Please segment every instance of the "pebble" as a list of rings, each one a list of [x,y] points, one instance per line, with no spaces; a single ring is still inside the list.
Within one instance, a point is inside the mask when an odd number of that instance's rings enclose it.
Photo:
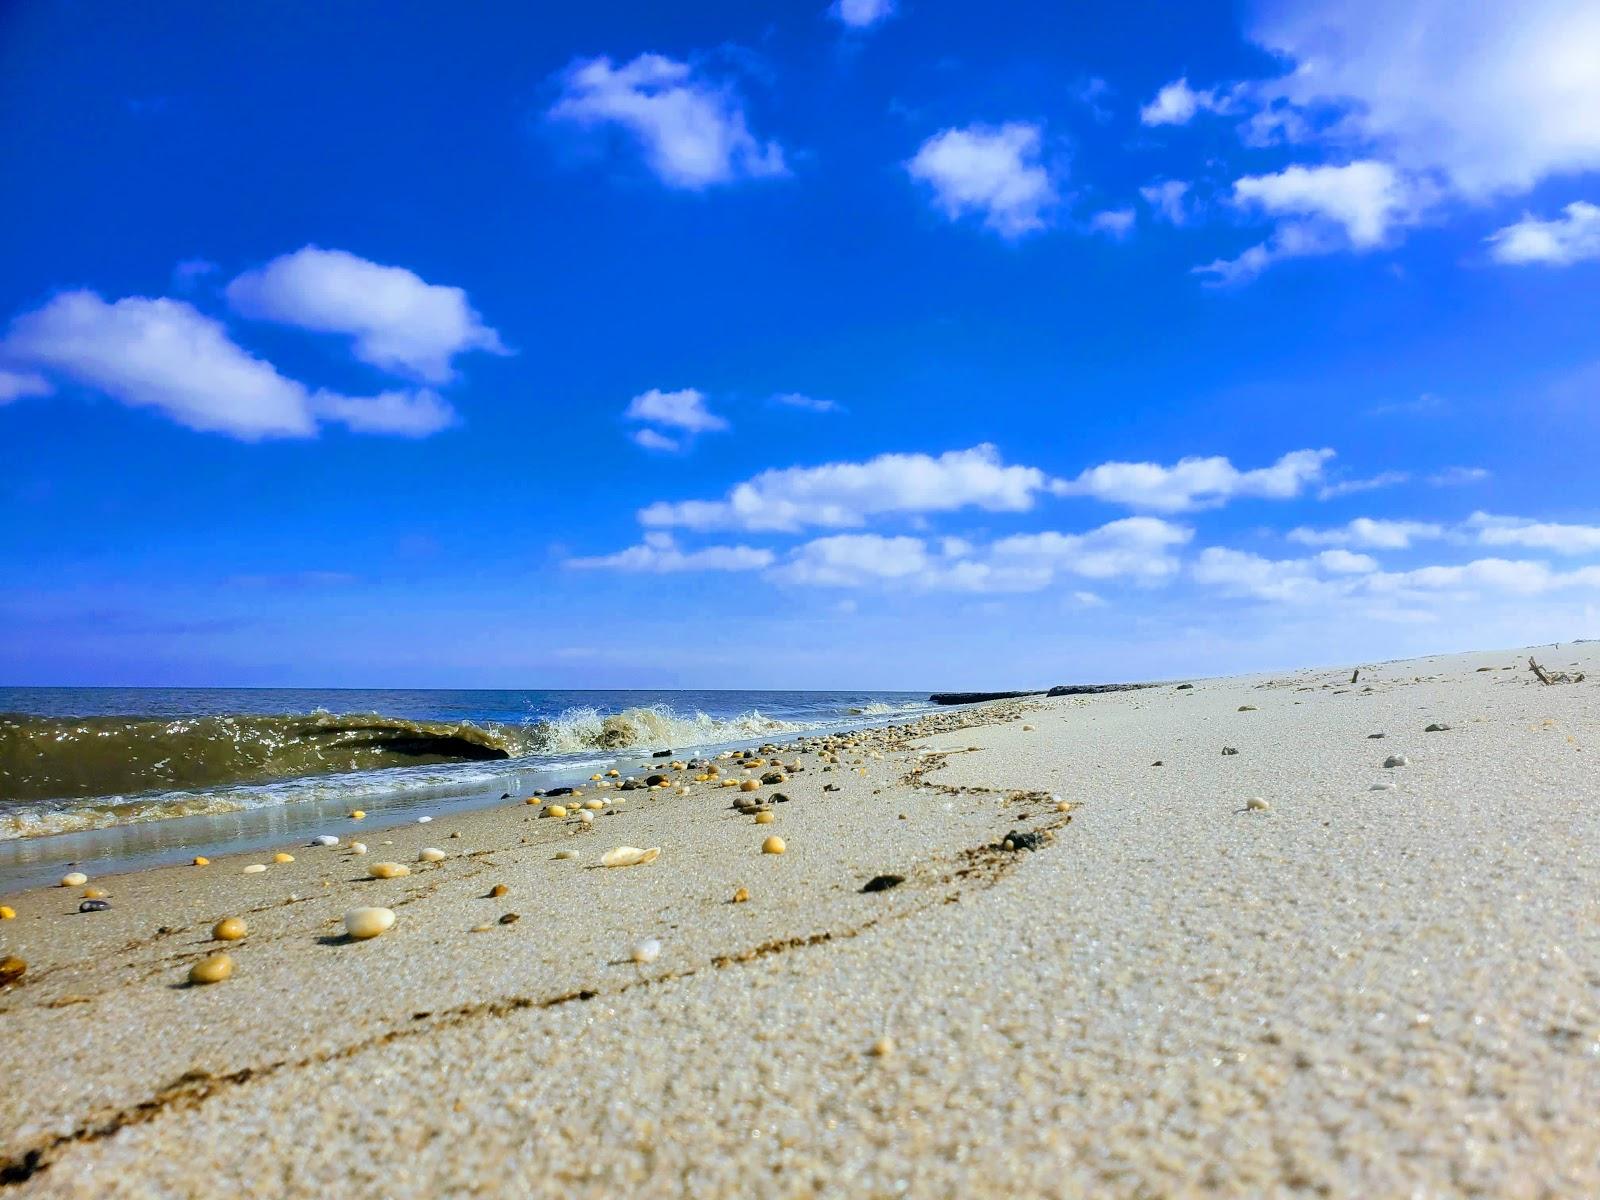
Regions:
[[[605,806],[604,801],[597,799],[585,801],[583,808],[592,811],[601,811]]]
[[[558,850],[553,857],[557,860],[569,860],[577,858],[576,852],[571,850]]]
[[[507,912],[498,919],[499,925],[508,925],[516,923],[520,918],[520,914],[513,912]]]
[[[90,899],[82,901],[79,907],[79,913],[86,913],[110,910],[111,906],[109,901],[101,899]]]
[[[897,874],[883,874],[872,877],[860,890],[864,893],[872,893],[889,890],[904,882],[905,877]]]
[[[775,814],[769,811],[762,811],[755,814],[754,819],[755,823],[760,824],[769,824],[775,822]]]
[[[1382,791],[1395,790],[1395,785],[1390,782],[1379,782],[1371,785],[1369,790],[1374,791]]]
[[[869,1053],[875,1057],[887,1057],[895,1051],[895,1044],[892,1038],[885,1036],[872,1043]]]
[[[331,835],[319,835],[314,840],[314,844],[319,846],[328,847],[338,846],[340,840],[337,836]]]
[[[653,962],[658,958],[662,948],[659,939],[643,939],[634,945],[632,952],[632,960],[638,964],[648,964]]]
[[[280,864],[285,864],[295,862],[294,856],[284,852],[280,852],[274,855],[273,862]]]
[[[605,853],[601,859],[602,866],[617,867],[646,864],[654,861],[660,854],[660,847],[645,849],[626,846],[619,846]]]
[[[380,907],[359,907],[347,911],[343,917],[347,933],[351,938],[363,940],[378,936],[393,926],[396,918],[394,913],[391,909]]]
[[[247,933],[247,926],[245,921],[235,916],[218,921],[211,930],[213,939],[227,941],[239,940],[245,937]]]
[[[749,892],[746,888],[741,886],[734,891],[732,898],[732,903],[738,904],[748,902],[750,898]]]
[[[433,847],[427,847],[420,851],[418,857],[418,861],[433,863],[444,861],[447,857],[446,853],[441,849]]]
[[[1025,724],[1021,726],[1022,732],[1030,732],[1035,731],[1035,726],[1029,724]]]
[[[15,910],[8,906],[4,905],[0,905],[0,920],[8,920],[15,919],[16,915]]]
[[[60,881],[60,885],[66,887],[80,887],[87,883],[88,879],[87,875],[81,872],[72,872],[63,876]]]
[[[365,818],[366,814],[364,810],[356,809],[349,812],[349,818],[355,820],[361,820]]]
[[[774,835],[765,839],[761,849],[763,854],[780,855],[786,852],[786,844],[781,837]]]
[[[1266,811],[1270,809],[1270,805],[1268,801],[1261,797],[1251,797],[1246,800],[1245,805],[1246,810],[1251,811]]]
[[[85,889],[82,894],[84,899],[107,899],[109,895],[105,890],[97,887],[91,887]]]
[[[416,823],[423,824],[430,823],[434,819],[430,816],[421,816],[416,819]]]
[[[194,866],[201,867],[210,865],[210,860],[203,856],[195,856],[192,861]]]
[[[1444,723],[1431,723],[1425,727],[1424,732],[1439,732],[1451,730],[1451,726]]]
[[[1257,711],[1257,707],[1255,705],[1242,705],[1238,707],[1237,711],[1242,712]]]
[[[760,786],[759,780],[751,779],[747,779],[742,781],[738,784],[739,790],[743,792],[753,792],[758,790]]]
[[[594,818],[594,813],[587,811],[581,811],[578,815],[580,821],[586,826],[592,825]]]
[[[369,870],[369,876],[378,879],[389,879],[402,877],[410,875],[410,868],[406,865],[394,862],[380,862],[372,864]]]
[[[7,986],[16,982],[25,974],[27,967],[26,962],[18,956],[8,955],[0,959],[0,987]]]
[[[568,815],[567,810],[564,806],[558,804],[549,806],[545,811],[545,815],[550,818],[557,819],[563,819]]]
[[[243,867],[243,873],[252,874],[264,873],[267,869],[266,864],[251,864]]]
[[[352,842],[349,846],[350,852],[355,855],[364,855],[368,852],[368,848],[366,844],[359,842]]]
[[[1229,746],[1223,746],[1220,753],[1224,756],[1233,756],[1238,754],[1238,750],[1236,748]]]
[[[1383,765],[1387,769],[1402,767],[1409,765],[1409,759],[1403,755],[1396,755],[1386,758]]]
[[[221,982],[231,977],[234,965],[230,956],[224,953],[218,953],[202,959],[193,965],[188,974],[189,983],[196,985],[206,985]]]
[[[490,898],[497,898],[502,897],[508,894],[510,889],[504,883],[495,885],[490,889],[488,894]]]

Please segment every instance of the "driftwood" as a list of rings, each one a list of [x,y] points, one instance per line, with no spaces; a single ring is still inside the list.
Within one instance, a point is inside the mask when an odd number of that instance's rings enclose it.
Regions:
[[[1566,672],[1548,672],[1530,656],[1529,660],[1529,668],[1543,685],[1549,685],[1582,682],[1585,677],[1583,673],[1570,674]]]
[[[1359,676],[1359,668],[1353,670],[1349,683],[1354,684],[1357,682]]]

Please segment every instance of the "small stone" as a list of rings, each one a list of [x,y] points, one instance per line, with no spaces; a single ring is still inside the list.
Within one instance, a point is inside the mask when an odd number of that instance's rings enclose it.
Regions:
[[[1270,805],[1268,801],[1261,797],[1249,797],[1244,804],[1247,811],[1266,811],[1270,809]]]
[[[239,940],[245,937],[247,933],[247,926],[245,921],[235,916],[218,921],[212,928],[212,939],[227,941]]]
[[[775,835],[767,837],[762,845],[761,850],[763,854],[780,855],[786,853],[786,844],[781,837]]]
[[[1425,727],[1424,732],[1441,732],[1450,730],[1451,726],[1444,723],[1431,723]]]
[[[96,912],[109,910],[112,907],[109,901],[102,899],[89,899],[81,902],[78,912],[85,913]]]
[[[428,847],[421,850],[418,856],[418,860],[422,862],[433,863],[443,862],[447,857],[446,853],[441,849],[434,847]]]
[[[224,981],[232,976],[234,964],[230,956],[224,953],[218,953],[202,959],[193,965],[188,974],[188,981],[194,985],[208,985]]]
[[[756,779],[747,779],[738,783],[739,790],[743,792],[753,792],[759,790],[760,784]]]
[[[631,957],[636,964],[645,965],[653,962],[659,957],[661,950],[661,944],[659,940],[651,938],[640,941],[633,946]]]
[[[1409,759],[1403,755],[1396,755],[1386,758],[1383,765],[1386,769],[1390,769],[1402,767],[1409,765]]]
[[[749,892],[746,888],[741,886],[734,891],[732,898],[732,903],[738,904],[748,902],[750,898]]]
[[[66,887],[80,887],[87,883],[88,879],[87,875],[81,872],[70,872],[62,877],[60,881],[60,885]]]
[[[1236,748],[1229,746],[1223,746],[1220,753],[1224,756],[1233,756],[1238,754],[1238,750]]]
[[[594,799],[585,802],[583,806],[587,810],[595,812],[601,811],[605,806],[604,800]]]
[[[563,819],[568,815],[568,811],[565,806],[557,804],[548,806],[545,810],[545,816],[554,819]]]
[[[84,899],[107,899],[109,895],[105,890],[97,887],[90,887],[85,889],[82,894]]]
[[[586,826],[592,825],[594,818],[594,814],[589,811],[582,811],[578,813],[579,820]]]
[[[1242,712],[1257,711],[1257,706],[1245,704],[1238,707],[1237,711]]]
[[[4,905],[0,905],[0,920],[11,920],[16,918],[16,913],[14,909],[9,906]]]
[[[569,860],[574,859],[578,856],[575,851],[564,849],[556,852],[553,857],[557,860]]]
[[[905,877],[897,874],[880,874],[869,880],[860,890],[864,893],[872,893],[889,890],[899,885],[905,881]]]
[[[355,820],[361,820],[365,818],[366,814],[364,810],[356,809],[349,812],[349,818]]]
[[[8,955],[0,959],[0,987],[9,986],[21,978],[26,973],[27,965],[23,959],[14,955]]]
[[[273,861],[278,864],[287,864],[295,861],[294,856],[284,852],[279,852],[273,856]]]
[[[499,925],[508,925],[513,924],[520,920],[520,914],[516,912],[507,912],[498,919]]]
[[[351,842],[348,847],[352,855],[364,855],[369,852],[366,843],[356,842]]]
[[[509,887],[502,883],[493,886],[489,891],[488,896],[491,898],[497,898],[505,896],[509,893]]]
[[[416,819],[416,823],[422,824],[431,823],[433,819],[431,816],[421,816]]]
[[[409,876],[410,868],[406,865],[394,862],[379,862],[373,864],[369,869],[369,876],[378,879],[389,879]]]
[[[1395,790],[1395,785],[1391,782],[1379,782],[1371,785],[1369,790],[1374,791],[1384,791]]]
[[[763,774],[760,778],[761,783],[767,785],[779,785],[787,782],[787,775],[780,771],[770,771]]]
[[[393,926],[396,919],[395,913],[390,909],[381,907],[360,907],[347,911],[344,916],[344,921],[347,933],[352,939],[364,940],[378,936]]]
[[[876,1040],[870,1048],[869,1053],[875,1057],[887,1057],[895,1051],[895,1044],[892,1038],[885,1036]]]
[[[775,820],[775,814],[766,810],[755,813],[754,822],[758,824],[772,824]]]
[[[1022,731],[1027,732],[1035,731],[1035,726],[1028,724],[1023,724],[1021,727]]]
[[[1378,732],[1367,735],[1368,740],[1382,739],[1386,737],[1386,734],[1381,732]]]
[[[330,847],[337,846],[340,840],[336,835],[319,835],[313,839],[313,844],[324,847]]]
[[[193,865],[199,867],[210,866],[210,860],[203,856],[195,856],[192,861]]]
[[[264,873],[267,869],[266,865],[257,863],[245,866],[242,871],[247,874],[255,874]]]

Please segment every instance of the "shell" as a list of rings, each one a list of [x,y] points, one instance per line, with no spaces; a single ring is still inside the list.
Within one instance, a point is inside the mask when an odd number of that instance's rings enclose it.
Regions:
[[[230,956],[224,953],[219,953],[204,958],[194,964],[188,974],[189,983],[197,985],[203,985],[221,982],[232,976],[234,963]]]
[[[210,860],[203,856],[196,856],[192,861],[194,866],[201,867],[210,865]]]
[[[780,855],[786,852],[786,844],[781,837],[774,835],[765,839],[761,848],[763,854]]]
[[[395,914],[391,909],[380,907],[361,907],[347,911],[344,916],[346,931],[351,938],[363,940],[378,936],[393,926],[396,919]]]
[[[1269,801],[1261,797],[1249,797],[1245,803],[1245,808],[1249,811],[1267,811],[1270,807]]]
[[[378,879],[389,879],[402,877],[410,875],[410,868],[403,864],[392,862],[380,862],[372,864],[369,870],[369,876]]]
[[[433,847],[427,847],[420,851],[418,857],[419,861],[433,863],[442,862],[447,858],[447,854],[443,850]]]
[[[662,948],[659,940],[651,938],[639,941],[632,949],[631,956],[634,962],[641,965],[653,962],[659,957]]]
[[[654,861],[661,852],[659,847],[644,849],[626,846],[619,846],[605,853],[601,859],[602,866],[617,867],[646,864]]]

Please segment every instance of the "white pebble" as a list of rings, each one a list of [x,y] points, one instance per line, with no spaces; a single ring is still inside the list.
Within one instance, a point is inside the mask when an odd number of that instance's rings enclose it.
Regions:
[[[418,856],[419,861],[434,863],[440,862],[445,860],[447,856],[443,850],[432,847],[421,849]]]
[[[350,937],[358,939],[368,939],[379,935],[393,926],[396,919],[395,913],[390,909],[381,907],[363,907],[348,910],[344,917],[346,929]]]
[[[1385,769],[1403,767],[1409,765],[1409,760],[1406,756],[1400,755],[1395,755],[1387,758],[1384,763]]]
[[[417,823],[422,824],[430,823],[433,819],[431,816],[422,816],[417,818]]]
[[[1267,811],[1270,807],[1269,801],[1261,797],[1249,797],[1245,803],[1245,808],[1250,811]]]
[[[1369,790],[1374,791],[1382,791],[1395,790],[1395,785],[1390,782],[1379,782],[1371,785]]]
[[[353,842],[348,846],[351,853],[357,855],[363,855],[368,852],[368,848],[365,843],[357,842]]]
[[[651,938],[639,941],[632,950],[632,958],[635,963],[646,964],[653,962],[658,958],[661,951],[661,944],[659,940]]]
[[[64,887],[78,887],[87,883],[88,879],[87,875],[81,872],[72,872],[63,876],[60,881],[60,885]]]
[[[267,869],[266,864],[253,864],[243,867],[243,873],[251,874],[264,873]]]
[[[340,840],[336,835],[318,835],[314,840],[314,844],[319,846],[328,847],[338,846]]]

